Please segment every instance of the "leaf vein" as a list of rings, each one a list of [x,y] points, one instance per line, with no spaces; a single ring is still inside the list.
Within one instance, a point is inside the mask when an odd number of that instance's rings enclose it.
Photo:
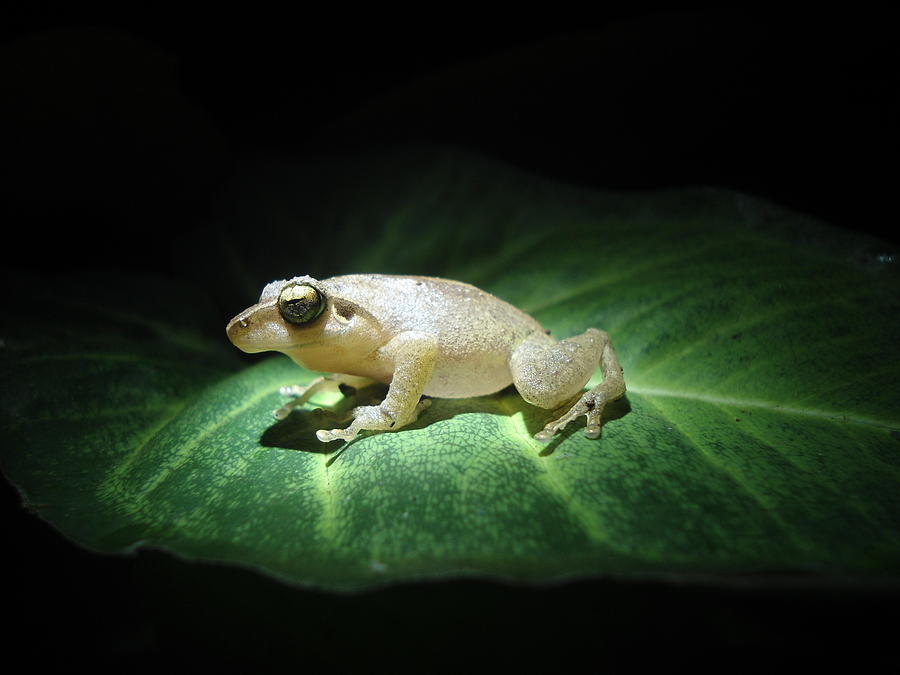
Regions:
[[[627,391],[646,397],[677,398],[685,400],[698,401],[716,405],[729,405],[740,407],[759,408],[791,415],[804,416],[825,419],[832,421],[853,423],[858,425],[879,427],[891,430],[900,430],[900,423],[866,416],[834,412],[811,408],[803,408],[785,405],[776,402],[754,399],[743,399],[706,394],[700,394],[688,391],[676,391],[660,388],[636,386],[629,386]]]

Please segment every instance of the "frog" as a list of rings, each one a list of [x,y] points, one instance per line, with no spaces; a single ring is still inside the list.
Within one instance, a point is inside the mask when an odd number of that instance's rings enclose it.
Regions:
[[[378,274],[351,274],[319,280],[307,275],[273,281],[264,286],[258,302],[236,315],[226,326],[226,335],[233,345],[247,353],[279,351],[304,369],[324,373],[307,384],[282,387],[279,392],[290,400],[272,413],[277,420],[285,420],[292,410],[322,391],[347,393],[377,382],[389,385],[385,398],[377,404],[355,407],[348,427],[318,430],[315,435],[321,442],[352,441],[363,431],[396,431],[413,423],[434,398],[466,398],[490,395],[513,385],[527,403],[557,413],[533,438],[545,444],[577,418],[586,417],[585,436],[593,440],[601,436],[602,414],[606,404],[624,396],[626,388],[622,369],[607,331],[589,327],[584,333],[558,341],[532,316],[490,293],[461,281],[425,276]],[[584,390],[599,365],[602,373],[601,384]]]

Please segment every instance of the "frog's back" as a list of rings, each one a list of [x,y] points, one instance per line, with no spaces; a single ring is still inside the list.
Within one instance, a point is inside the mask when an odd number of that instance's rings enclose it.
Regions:
[[[512,381],[507,360],[512,348],[528,335],[544,330],[536,320],[503,300],[466,283],[433,277],[380,275],[371,274],[335,277],[322,282],[326,293],[331,291],[368,309],[376,320],[392,334],[413,331],[436,335],[439,351],[435,369],[425,394],[442,397],[466,397],[488,394],[508,386]]]

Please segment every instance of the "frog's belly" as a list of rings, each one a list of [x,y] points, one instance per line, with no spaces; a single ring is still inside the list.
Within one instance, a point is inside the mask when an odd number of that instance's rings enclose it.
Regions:
[[[439,360],[424,390],[425,395],[441,398],[465,398],[491,394],[508,386],[513,382],[506,359],[486,358],[476,363],[463,364]]]

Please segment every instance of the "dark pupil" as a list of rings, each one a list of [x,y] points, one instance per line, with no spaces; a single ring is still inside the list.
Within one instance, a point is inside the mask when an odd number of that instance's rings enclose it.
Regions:
[[[306,303],[300,300],[290,300],[286,302],[286,306],[289,313],[293,316],[297,317],[301,317],[308,308]]]
[[[293,299],[283,303],[284,312],[292,319],[299,321],[306,320],[314,312],[315,304],[316,303],[301,299]]]

